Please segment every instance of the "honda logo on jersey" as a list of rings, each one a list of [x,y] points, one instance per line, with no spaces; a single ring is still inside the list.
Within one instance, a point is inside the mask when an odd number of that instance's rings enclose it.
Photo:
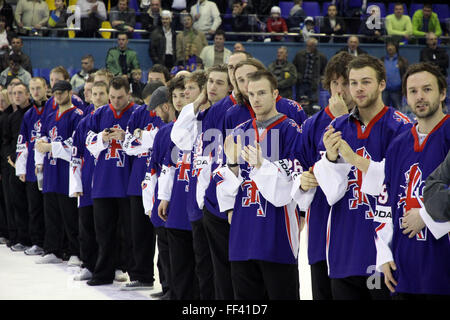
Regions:
[[[353,193],[353,198],[349,200],[349,209],[351,210],[358,209],[359,206],[368,206],[368,210],[365,213],[365,219],[374,219],[374,213],[371,207],[368,196],[363,192],[361,190],[363,174],[360,170],[353,166],[351,171],[354,177],[348,181],[348,189],[353,187],[352,191]],[[371,159],[371,157],[364,147],[363,147],[356,150],[356,153],[360,156],[367,159]]]
[[[408,171],[404,174],[405,180],[405,184],[400,186],[404,191],[400,196],[397,206],[399,208],[403,207],[403,214],[414,208],[421,208],[420,202],[424,203],[423,202],[423,190],[425,182],[422,178],[423,177],[422,172],[417,162],[416,164],[411,165]],[[427,237],[427,228],[424,228],[416,235],[416,239],[420,241],[425,241]],[[402,224],[402,218],[400,218],[400,227]],[[419,195],[420,199],[417,198]]]
[[[259,205],[258,206],[257,213],[255,214],[259,217],[265,217],[266,215],[261,205],[259,191],[257,187],[255,182],[252,180],[245,180],[241,185],[242,190],[243,190],[246,195],[242,197],[242,207],[249,207],[255,204]]]
[[[121,143],[115,139],[112,139],[109,144],[107,151],[105,155],[105,160],[116,159],[117,159],[116,167],[124,167],[125,161],[125,155],[123,152]],[[113,128],[120,129],[122,128],[119,126],[121,125],[117,124],[113,126]]]

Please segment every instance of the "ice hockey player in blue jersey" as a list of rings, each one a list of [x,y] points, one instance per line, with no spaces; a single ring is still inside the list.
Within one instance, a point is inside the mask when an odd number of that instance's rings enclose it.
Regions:
[[[132,161],[132,168],[129,180],[127,193],[130,201],[131,225],[131,232],[134,260],[134,264],[128,272],[131,282],[124,285],[121,290],[147,290],[153,288],[154,276],[154,262],[155,244],[156,240],[153,225],[145,214],[143,205],[141,184],[144,179],[149,160],[151,156],[154,137],[159,129],[164,123],[153,111],[148,111],[145,104],[136,108],[128,121],[123,149]],[[163,85],[158,81],[159,85],[155,86],[154,90]],[[154,92],[145,91],[150,95]]]
[[[108,284],[112,283],[115,277],[115,253],[119,245],[119,241],[122,241],[121,269],[125,272],[133,265],[131,250],[132,250],[130,231],[130,215],[129,201],[127,197],[127,190],[131,167],[129,156],[123,150],[123,143],[125,139],[125,130],[129,119],[135,108],[134,102],[129,102],[129,84],[127,80],[121,77],[114,77],[111,81],[109,91],[110,104],[97,109],[89,119],[87,126],[88,134],[86,140],[86,147],[96,160],[96,164],[93,173],[92,194],[96,237],[99,248],[99,252],[92,279],[87,282],[91,286]],[[116,236],[118,225],[121,229],[118,233],[123,235],[121,240]]]
[[[83,112],[74,106],[71,101],[72,87],[68,81],[57,81],[52,89],[58,108],[55,112],[46,113],[42,123],[41,136],[37,141],[35,147],[35,160],[37,169],[43,171],[43,187],[45,226],[46,230],[44,245],[45,254],[37,263],[61,263],[64,235],[64,231],[67,236],[70,258],[68,264],[73,265],[80,265],[79,254],[78,225],[77,200],[69,197],[69,168],[72,150],[72,135],[83,116]]]
[[[227,213],[230,222],[229,255],[235,299],[268,299],[299,300],[298,258],[300,217],[290,193],[292,182],[291,170],[293,165],[292,153],[301,131],[296,122],[277,111],[276,102],[278,94],[276,78],[268,71],[260,70],[249,76],[248,91],[249,99],[256,118],[248,120],[236,128],[226,140],[224,148],[227,159],[227,166],[221,167],[214,178],[217,184],[217,194],[220,210]]]
[[[69,172],[69,196],[78,198],[79,229],[80,249],[80,257],[83,263],[80,272],[74,276],[74,280],[79,281],[86,280],[90,280],[96,264],[98,252],[98,248],[95,236],[95,232],[93,212],[93,204],[91,196],[92,177],[95,164],[95,160],[91,153],[86,149],[85,141],[88,133],[87,126],[89,119],[96,110],[101,107],[108,104],[108,98],[109,86],[104,82],[95,82],[92,88],[92,105],[84,110],[88,110],[92,107],[93,110],[80,121],[73,136],[73,144],[70,169]]]
[[[331,92],[328,106],[315,114],[301,125],[301,134],[298,140],[299,144],[295,149],[295,154],[294,158],[299,160],[303,168],[303,172],[295,181],[293,187],[293,197],[297,200],[301,210],[307,212],[306,216],[308,243],[308,259],[311,266],[311,282],[313,300],[332,300],[331,287],[331,281],[328,275],[328,269],[326,259],[326,231],[328,216],[330,208],[321,189],[317,188],[317,182],[312,172],[312,168],[319,157],[318,147],[324,132],[332,120],[342,115],[347,114],[353,109],[354,103],[349,90],[347,70],[347,65],[355,57],[346,52],[341,52],[330,59],[324,72],[323,87]]]
[[[403,91],[407,98],[408,103],[418,122],[409,130],[396,137],[387,150],[385,165],[385,189],[378,198],[375,220],[376,230],[377,268],[384,273],[386,284],[397,300],[449,300],[450,293],[450,222],[434,222],[423,204],[423,192],[427,178],[444,159],[450,149],[450,115],[445,115],[443,111],[447,85],[445,78],[437,66],[427,63],[420,63],[409,66],[404,76]]]
[[[382,95],[386,81],[386,74],[383,64],[376,58],[363,54],[351,61],[348,66],[350,91],[356,106],[350,114],[339,117],[332,121],[319,146],[321,158],[314,166],[313,172],[331,207],[327,225],[326,257],[329,269],[333,299],[390,299],[389,292],[379,274],[375,274],[376,252],[373,236],[373,221],[375,209],[375,196],[381,193],[382,179],[376,179],[383,175],[383,166],[387,148],[394,137],[411,127],[409,119],[404,115],[394,109],[383,106]]]
[[[35,77],[30,80],[29,87],[32,98],[32,108],[25,113],[22,123],[19,139],[17,145],[16,174],[22,181],[26,183],[26,193],[28,205],[29,221],[29,230],[32,247],[24,251],[28,255],[41,255],[43,252],[43,247],[45,231],[42,192],[39,190],[35,172],[34,152],[36,139],[39,138],[42,125],[42,118],[45,108],[47,85],[44,79],[39,77]]]

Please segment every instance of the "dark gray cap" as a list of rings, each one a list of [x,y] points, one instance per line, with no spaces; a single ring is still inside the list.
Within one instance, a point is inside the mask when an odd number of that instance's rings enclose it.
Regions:
[[[165,86],[161,86],[155,90],[151,96],[149,104],[147,108],[147,110],[151,111],[155,109],[159,106],[163,104],[168,102],[168,88]]]
[[[56,91],[68,91],[72,90],[72,86],[71,86],[70,82],[61,80],[59,81],[57,81],[52,88],[52,93]]]

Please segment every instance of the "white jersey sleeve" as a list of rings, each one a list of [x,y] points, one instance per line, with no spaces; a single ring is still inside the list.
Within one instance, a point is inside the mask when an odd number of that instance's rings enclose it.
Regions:
[[[383,188],[385,173],[385,158],[381,162],[377,162],[372,160],[370,160],[368,171],[363,175],[361,187],[361,191],[368,194],[375,196],[379,195],[382,192]]]
[[[217,198],[220,210],[220,212],[225,212],[234,208],[235,200],[239,187],[242,183],[243,179],[239,172],[237,177],[227,166],[219,168],[216,174],[221,177],[222,181],[218,182],[216,191],[217,193]]]
[[[98,133],[98,134],[92,131],[89,131],[86,138],[86,147],[88,150],[93,156],[93,157],[97,159],[100,154],[103,150],[107,149],[108,145],[107,143],[103,142],[102,136],[102,132]]]
[[[210,182],[211,178],[211,168],[212,164],[210,160],[209,160],[207,164],[203,167],[198,176],[197,181],[196,198],[199,209],[203,209],[204,205],[204,200],[205,194]]]
[[[198,122],[196,118],[197,115],[194,112],[194,106],[192,102],[183,108],[174,124],[173,128],[170,135],[171,139],[180,150],[191,150],[193,147],[196,138],[198,134]]]
[[[154,139],[159,128],[154,128],[149,131],[141,131],[142,136],[141,138],[137,138],[131,133],[127,131],[125,137],[123,145],[123,149],[127,155],[132,156],[136,156],[141,154],[148,153],[153,146]],[[133,145],[133,142],[137,142],[137,144]]]
[[[391,206],[376,205],[376,213],[374,218],[374,222],[379,223],[375,230],[376,233],[375,242],[377,252],[376,257],[376,270],[382,272],[381,266],[387,262],[394,261],[391,246],[393,235],[393,228]]]
[[[72,138],[70,138],[62,142],[51,142],[52,154],[54,158],[59,158],[64,160],[70,163],[71,161],[73,142]]]
[[[281,207],[289,204],[292,200],[291,192],[292,186],[292,179],[289,168],[289,160],[280,160],[273,162],[264,159],[260,169],[253,168],[250,173],[249,176],[256,184],[263,197],[272,204],[277,207]]]
[[[35,163],[35,165],[43,165],[44,161],[44,160],[46,153],[43,153],[39,152],[36,148],[34,157]],[[36,144],[38,140],[40,140],[46,142],[47,142],[47,137],[44,136],[40,138],[36,141]]]
[[[306,212],[310,206],[314,198],[315,194],[317,188],[312,188],[307,191],[303,191],[300,187],[301,181],[301,174],[297,174],[295,177],[293,177],[292,187],[290,192],[291,196],[298,205],[301,211],[305,211]]]
[[[439,239],[448,233],[450,233],[450,221],[446,222],[435,222],[432,217],[428,214],[424,205],[420,199],[420,198],[416,189],[416,198],[419,199],[419,202],[421,206],[419,213],[422,219],[426,226],[437,240]]]
[[[341,157],[336,164],[329,161],[326,157],[326,153],[323,153],[322,157],[319,161],[315,163],[313,170],[315,176],[327,199],[328,204],[331,206],[337,202],[345,195],[348,183],[348,174],[350,171],[352,166],[344,161]]]
[[[159,200],[163,200],[170,201],[174,180],[175,173],[176,169],[174,166],[169,167],[164,165],[162,168],[161,173],[158,179],[158,198]]]
[[[144,179],[142,183],[142,198],[144,209],[144,213],[149,216],[150,216],[153,206],[155,202],[155,190],[157,183],[157,178],[156,173],[151,173],[147,172]]]
[[[26,173],[28,150],[27,143],[20,143],[22,144],[17,144],[16,148],[16,152],[17,156],[16,157],[15,168],[15,172],[16,176],[25,175]]]

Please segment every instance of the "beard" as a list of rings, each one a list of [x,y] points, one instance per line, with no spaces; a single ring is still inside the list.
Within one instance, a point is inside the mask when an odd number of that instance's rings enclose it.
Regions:
[[[426,119],[432,117],[438,110],[441,106],[441,103],[439,99],[435,100],[437,101],[419,103],[422,105],[423,104],[429,107],[422,111],[417,110],[416,104],[412,109],[412,111],[418,119]]]
[[[378,99],[379,95],[379,91],[377,89],[377,91],[372,93],[368,95],[366,101],[361,104],[359,104],[357,103],[357,107],[360,108],[366,108],[370,107],[375,104]],[[353,101],[357,102],[357,100],[356,99]]]

